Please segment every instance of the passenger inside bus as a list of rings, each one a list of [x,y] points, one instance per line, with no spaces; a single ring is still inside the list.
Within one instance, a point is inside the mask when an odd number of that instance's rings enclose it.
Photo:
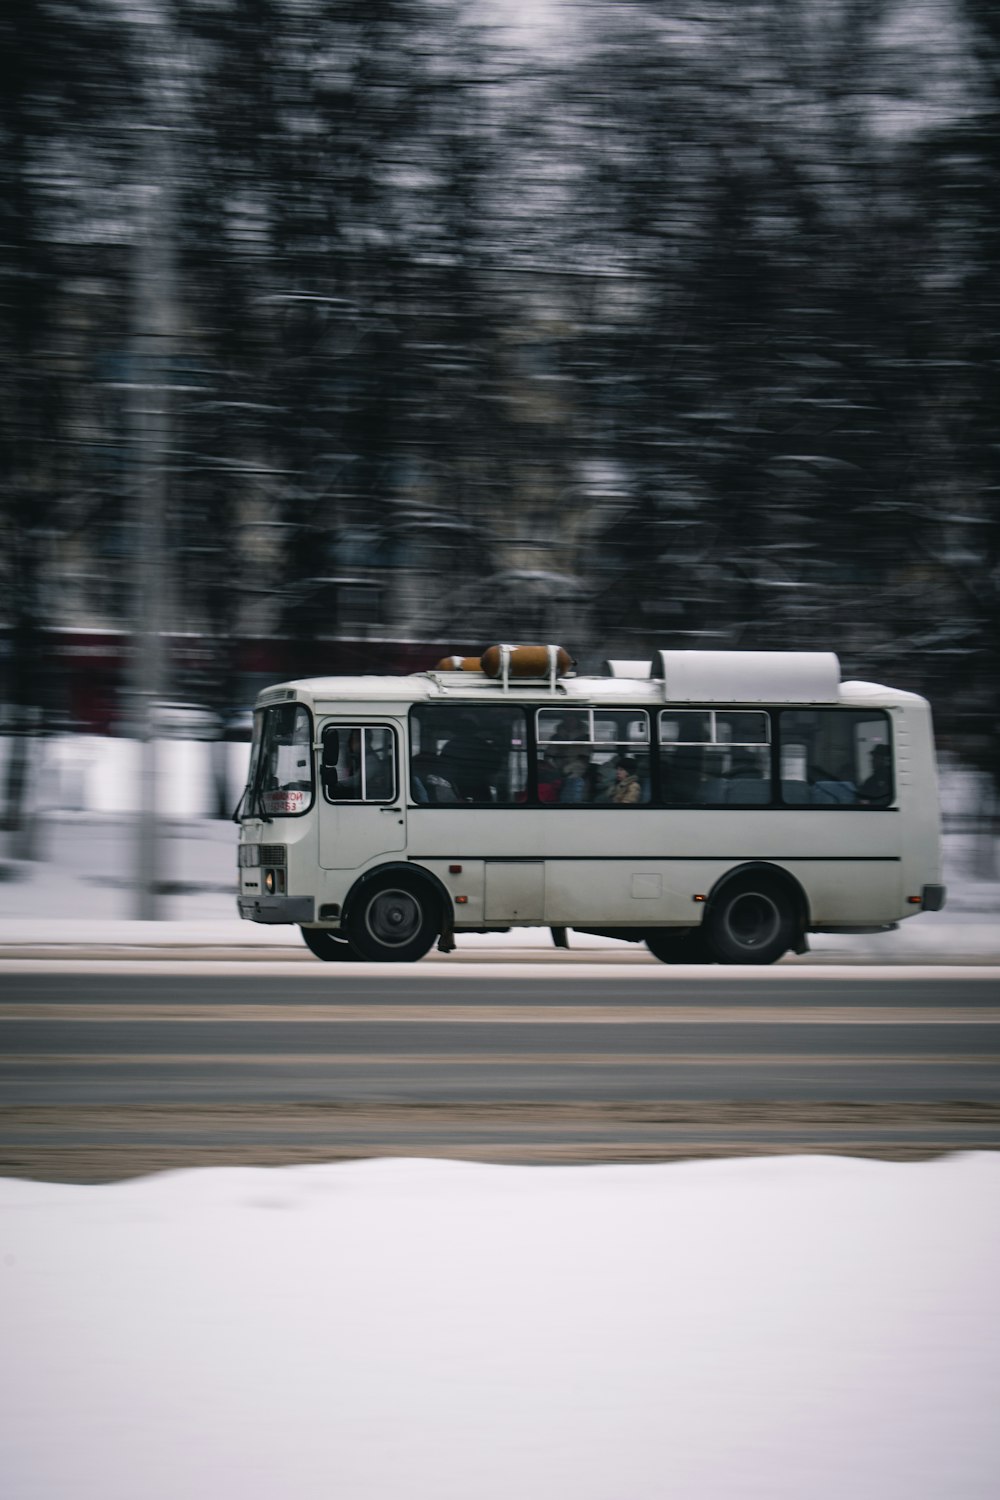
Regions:
[[[611,798],[613,804],[623,806],[637,805],[642,799],[642,786],[636,773],[637,763],[632,757],[622,756],[615,761],[615,783]]]
[[[563,779],[559,768],[552,759],[543,754],[539,759],[537,770],[538,800],[544,803],[556,803],[560,801]]]
[[[569,755],[563,763],[563,776],[558,798],[561,804],[582,804],[592,800],[593,785],[592,768],[587,757],[580,755]]]
[[[373,734],[387,731],[353,728],[348,733],[346,745],[341,752],[335,780],[331,779],[330,796],[336,800],[387,800],[393,796],[393,768],[391,754],[387,756],[377,749],[373,741]],[[365,775],[363,782],[361,771],[363,755]]]
[[[872,772],[862,783],[859,789],[859,800],[865,805],[873,805],[886,802],[891,794],[892,787],[889,745],[877,742],[872,751]]]
[[[476,802],[490,802],[496,800],[496,782],[503,759],[503,751],[487,734],[483,733],[474,717],[466,716],[456,720],[453,736],[442,746],[438,757],[444,773],[455,789],[460,800]]]
[[[415,802],[422,804],[458,803],[461,799],[456,788],[448,776],[446,767],[437,755],[429,752],[420,752],[411,760],[411,786]]]

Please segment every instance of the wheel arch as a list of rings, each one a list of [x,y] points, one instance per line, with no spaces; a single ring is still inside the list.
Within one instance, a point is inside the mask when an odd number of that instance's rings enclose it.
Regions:
[[[377,865],[366,871],[354,882],[343,903],[342,925],[346,920],[353,904],[374,881],[387,876],[405,877],[419,882],[432,892],[438,905],[441,918],[442,931],[453,928],[450,896],[439,878],[419,864],[404,861],[392,860]]]
[[[799,880],[783,866],[764,860],[750,860],[741,863],[726,871],[716,882],[709,894],[706,911],[734,880],[748,875],[765,874],[783,889],[789,896],[793,904],[801,945],[794,951],[805,951],[805,936],[811,924],[811,914],[807,895]]]

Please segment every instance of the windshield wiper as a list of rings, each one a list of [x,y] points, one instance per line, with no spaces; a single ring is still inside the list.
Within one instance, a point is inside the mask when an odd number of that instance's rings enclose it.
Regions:
[[[259,776],[255,778],[253,786],[248,782],[244,788],[239,800],[231,816],[231,821],[238,824],[241,820],[241,812],[250,792],[249,816],[254,816],[256,803],[256,813],[263,821],[268,822],[274,821],[264,808],[262,800],[262,794],[257,783]]]
[[[251,815],[254,811],[254,803],[256,807],[257,814],[264,822],[269,823],[273,820],[266,810],[263,803],[263,794],[258,783],[260,779],[258,775],[251,801]]]

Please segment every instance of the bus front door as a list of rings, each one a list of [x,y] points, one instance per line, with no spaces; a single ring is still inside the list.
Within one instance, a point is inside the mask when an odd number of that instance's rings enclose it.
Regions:
[[[404,851],[406,846],[406,808],[399,804],[379,805],[345,803],[324,805],[320,817],[320,866],[324,869],[338,870],[357,869],[384,855]]]
[[[394,729],[387,724],[327,723],[322,729],[321,801],[319,825],[319,862],[322,869],[356,870],[386,855],[401,852],[406,848],[406,808],[400,785],[398,737]]]

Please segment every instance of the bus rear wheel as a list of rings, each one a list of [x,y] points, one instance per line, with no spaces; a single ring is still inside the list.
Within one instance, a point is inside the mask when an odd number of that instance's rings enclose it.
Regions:
[[[357,960],[360,956],[352,947],[345,937],[326,929],[300,927],[301,934],[306,945],[317,958],[329,962]]]
[[[777,960],[794,945],[797,933],[797,920],[791,896],[780,882],[764,873],[749,872],[732,880],[713,898],[706,913],[702,930],[709,958],[720,963],[768,964]]]
[[[386,962],[413,962],[425,956],[440,934],[440,917],[433,894],[420,882],[404,875],[387,875],[373,881],[356,892],[350,904],[347,917],[348,936],[351,944],[363,959]]]
[[[663,928],[647,930],[645,942],[648,949],[659,961],[667,964],[706,963],[709,959],[700,929],[680,929]]]

